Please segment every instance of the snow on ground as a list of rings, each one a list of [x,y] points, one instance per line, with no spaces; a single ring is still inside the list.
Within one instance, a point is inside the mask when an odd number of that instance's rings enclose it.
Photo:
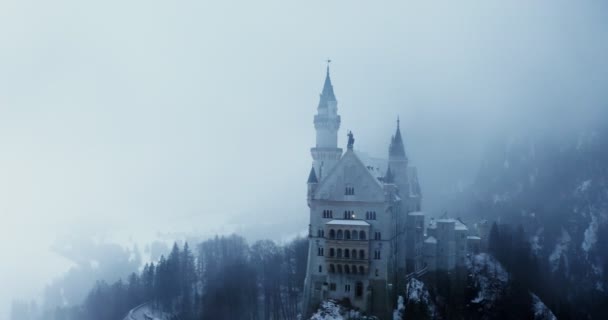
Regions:
[[[436,308],[434,303],[430,296],[430,295],[423,282],[415,278],[411,278],[408,282],[406,286],[406,305],[409,303],[421,303],[426,305],[428,309],[429,314],[431,318],[435,318],[436,314]],[[403,311],[405,311],[405,306]]]
[[[311,316],[310,320],[339,320],[358,319],[362,318],[361,314],[357,311],[351,310],[339,305],[336,301],[331,300],[327,300],[322,302],[320,308]]]
[[[593,214],[591,214],[591,220],[589,225],[587,229],[585,230],[584,235],[584,239],[581,246],[583,250],[587,253],[591,250],[597,241],[597,232],[599,225],[597,216]]]
[[[399,320],[403,319],[403,315],[405,310],[404,301],[404,300],[403,296],[399,296],[398,299],[397,309],[393,311],[393,320]]]
[[[533,304],[534,318],[536,320],[558,320],[557,319],[553,313],[543,302],[538,296],[532,293],[531,294],[533,300]]]
[[[408,300],[415,303],[419,303],[421,302],[425,303],[429,301],[429,293],[425,288],[423,282],[413,278],[407,283],[406,290]]]
[[[479,289],[477,296],[471,301],[474,303],[479,303],[483,302],[489,305],[499,297],[505,287],[506,287],[509,276],[503,266],[490,255],[485,253],[481,253],[473,256],[467,259],[467,267],[470,273]]]
[[[534,255],[538,256],[538,255],[542,249],[541,238],[544,228],[540,227],[542,228],[539,228],[535,234],[535,235],[530,238],[531,249],[534,254]]]
[[[161,313],[153,310],[148,304],[145,304],[132,309],[129,313],[125,320],[165,320],[170,318],[168,314]]]
[[[553,251],[549,257],[549,261],[551,266],[552,271],[555,272],[558,268],[561,257],[564,255],[568,248],[571,238],[569,234],[566,230],[562,229],[562,235],[558,238],[557,242]]]

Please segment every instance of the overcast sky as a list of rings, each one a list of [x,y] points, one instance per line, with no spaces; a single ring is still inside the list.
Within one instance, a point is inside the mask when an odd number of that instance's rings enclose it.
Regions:
[[[344,145],[346,130],[355,132],[356,149],[384,157],[399,114],[408,155],[418,169],[425,197],[424,208],[443,210],[437,199],[458,180],[472,179],[482,145],[489,136],[506,131],[556,128],[583,123],[606,105],[608,68],[608,6],[602,1],[560,1],[395,2],[344,1],[159,1],[1,0],[0,5],[0,255],[0,320],[11,297],[30,298],[52,277],[61,274],[70,263],[48,249],[61,238],[94,237],[98,241],[147,242],[158,232],[184,232],[204,235],[237,231],[255,238],[262,235],[280,240],[306,228],[308,221],[304,184],[311,164],[309,148],[314,145],[313,117],[324,78],[326,58],[332,58],[331,73],[342,121],[339,144]]]

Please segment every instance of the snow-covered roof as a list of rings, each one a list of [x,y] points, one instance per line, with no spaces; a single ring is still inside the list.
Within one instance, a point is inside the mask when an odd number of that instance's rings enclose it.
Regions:
[[[433,236],[429,236],[424,242],[426,243],[435,244],[437,243],[437,241]]]
[[[457,220],[456,219],[455,230],[467,231],[468,229],[468,227],[464,224],[461,222]]]
[[[408,215],[413,216],[424,216],[425,214],[424,212],[418,211],[414,211],[416,212],[412,212],[408,213]]]
[[[369,226],[370,224],[363,220],[356,220],[344,219],[340,219],[338,220],[332,220],[326,223],[328,225],[345,225],[364,226]]]
[[[467,239],[472,240],[481,240],[481,238],[477,236],[467,236]]]
[[[368,170],[376,179],[383,178],[387,170],[388,166],[388,160],[386,159],[373,157],[366,153],[358,150],[355,152],[358,157],[364,164]]]

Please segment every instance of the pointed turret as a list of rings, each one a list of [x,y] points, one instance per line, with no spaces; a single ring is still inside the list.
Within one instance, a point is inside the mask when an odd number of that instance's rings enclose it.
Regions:
[[[317,175],[316,175],[314,167],[312,167],[309,174],[308,178],[307,183],[310,184],[318,183]]]
[[[397,127],[395,135],[391,138],[391,142],[389,148],[389,159],[408,160],[406,155],[403,141],[400,130],[400,122],[397,118]]]
[[[391,170],[389,166],[383,179],[385,183],[394,183],[394,175]]]
[[[332,83],[331,82],[330,74],[329,69],[329,65],[328,63],[326,74],[326,76],[324,84],[321,95],[320,94],[319,108],[327,108],[329,104],[329,102],[337,102],[335,96]]]
[[[318,179],[315,170],[314,165],[311,169],[307,182],[308,189],[307,194],[307,199],[312,199],[318,184]]]

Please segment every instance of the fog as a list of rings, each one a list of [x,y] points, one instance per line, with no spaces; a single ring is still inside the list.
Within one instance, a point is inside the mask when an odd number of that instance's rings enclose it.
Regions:
[[[0,247],[0,319],[6,316],[11,298],[29,299],[38,297],[45,284],[91,255],[87,245],[66,255],[64,249],[78,243],[144,245],[152,241],[237,232],[251,239],[271,238],[279,241],[301,233],[309,223],[304,184],[311,164],[309,148],[314,145],[313,117],[325,74],[326,60],[331,58],[331,75],[342,120],[339,143],[344,147],[347,129],[354,131],[357,149],[376,156],[385,156],[399,115],[410,162],[418,167],[424,195],[423,208],[433,215],[445,210],[443,194],[474,178],[481,150],[491,136],[540,130],[549,132],[593,122],[606,106],[608,67],[608,6],[599,2],[535,1],[433,3],[396,1],[380,5],[347,1],[266,2],[154,1],[105,1],[101,2],[5,0],[0,3]]]

